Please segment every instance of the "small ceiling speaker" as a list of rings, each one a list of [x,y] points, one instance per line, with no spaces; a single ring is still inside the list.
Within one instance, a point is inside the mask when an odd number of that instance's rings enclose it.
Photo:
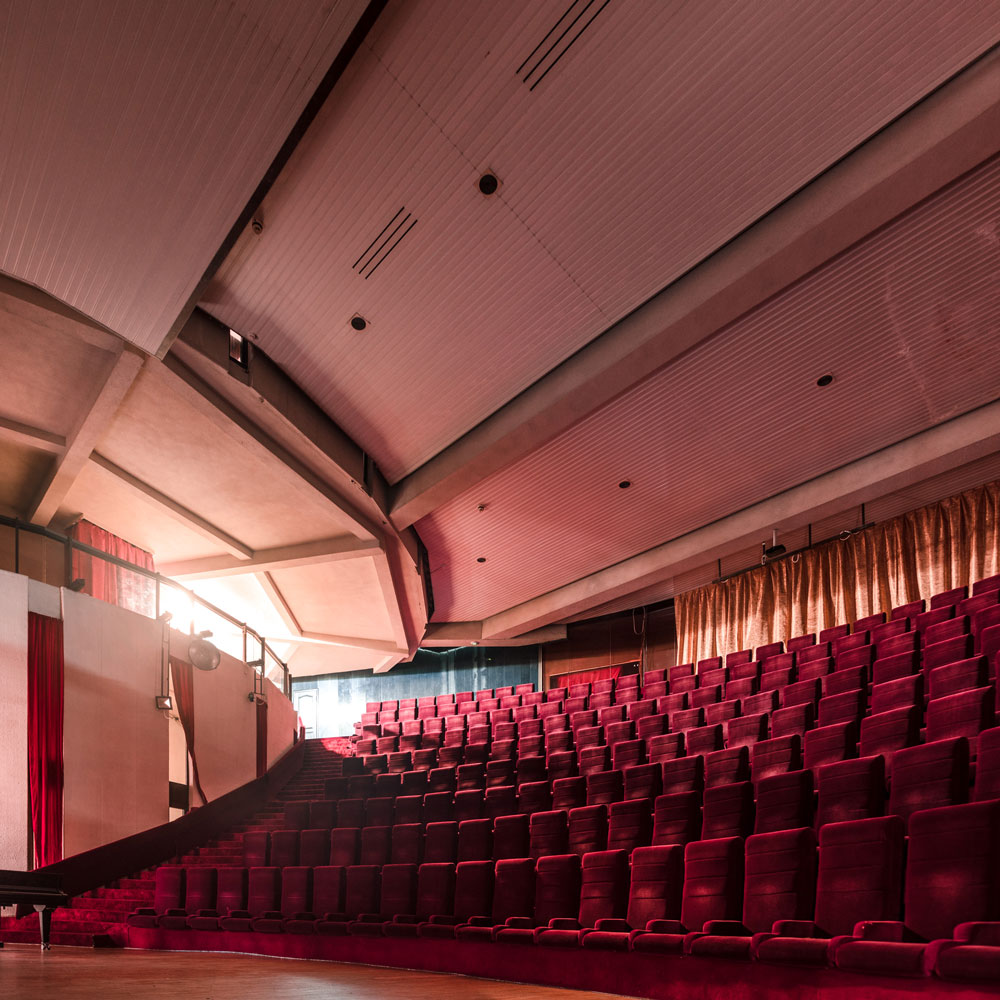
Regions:
[[[193,666],[201,670],[208,671],[217,669],[221,661],[221,653],[215,645],[201,637],[196,637],[191,640],[188,649],[188,659]]]

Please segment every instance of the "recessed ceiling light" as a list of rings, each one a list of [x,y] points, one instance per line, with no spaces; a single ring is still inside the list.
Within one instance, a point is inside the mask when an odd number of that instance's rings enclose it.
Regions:
[[[477,646],[481,643],[477,640],[472,640],[470,645]]]
[[[625,479],[625,480],[620,481],[618,485],[620,489],[628,489],[632,485],[630,480]]]
[[[367,321],[361,315],[355,315],[350,321],[351,327],[356,331],[360,332],[365,330],[367,326]]]
[[[495,194],[499,186],[499,181],[496,175],[491,172],[486,172],[479,178],[478,185],[480,191],[483,195],[488,196]]]
[[[834,380],[834,375],[827,373],[818,378],[816,383],[818,387],[825,387],[830,385]]]
[[[486,561],[486,557],[478,557],[477,560],[478,563],[485,563]]]

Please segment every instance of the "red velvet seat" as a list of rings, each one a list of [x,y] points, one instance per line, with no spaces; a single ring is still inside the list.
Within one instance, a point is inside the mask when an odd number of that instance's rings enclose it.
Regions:
[[[895,709],[917,707],[922,714],[924,702],[924,676],[918,673],[874,685],[871,692],[871,715]]]
[[[828,727],[844,723],[851,723],[858,724],[865,713],[867,697],[867,693],[863,688],[823,697],[819,702],[817,722],[819,727]]]
[[[365,801],[365,826],[389,826],[393,824],[395,809],[395,799],[391,797],[373,797]],[[273,837],[272,839],[272,852],[273,850]]]
[[[639,799],[652,800],[662,792],[662,770],[660,764],[653,763],[628,767],[623,773],[624,800]]]
[[[749,780],[750,776],[750,758],[748,746],[741,745],[728,749],[715,751],[705,755],[705,787],[711,787]]]
[[[686,731],[685,736],[688,755],[707,754],[713,751],[722,749],[724,745],[724,737],[722,725],[696,727]]]
[[[821,693],[822,685],[819,677],[811,679],[800,680],[788,685],[784,690],[782,702],[783,708],[801,704],[808,704],[814,706],[818,703]]]
[[[806,663],[821,659],[832,658],[832,649],[830,641],[826,640],[822,640],[807,647],[797,650],[797,664],[799,668]]]
[[[328,912],[314,924],[317,934],[346,936],[348,923],[363,914],[375,913],[379,907],[381,882],[381,867],[372,865],[356,865],[346,869],[345,876],[344,909],[340,912]]]
[[[1000,726],[981,732],[979,739],[979,750],[976,768],[974,792],[974,801],[984,801],[990,799],[1000,799]]]
[[[274,830],[271,835],[270,866],[280,868],[298,865],[300,830]]]
[[[702,823],[702,796],[700,792],[690,791],[658,796],[654,801],[653,816],[653,827],[651,840],[652,846],[683,845],[700,838]]]
[[[426,823],[445,821],[453,818],[453,805],[454,797],[452,792],[448,791],[427,792],[423,798],[423,818]]]
[[[902,749],[916,745],[920,739],[920,709],[914,706],[907,708],[898,708],[871,715],[862,720],[859,753],[864,757],[880,755],[885,759],[887,776],[891,774],[892,766],[896,752]]]
[[[971,635],[961,635],[925,646],[923,657],[924,671],[928,672],[936,667],[968,658],[973,655],[973,641]]]
[[[428,772],[428,794],[439,792],[448,792],[453,793],[456,789],[456,771],[455,766],[440,766]],[[439,762],[442,754],[444,748],[439,753]]]
[[[817,799],[816,827],[820,828],[829,823],[851,821],[881,816],[885,810],[885,764],[882,755],[875,755],[824,765],[816,772]]]
[[[362,866],[369,865],[380,866],[388,863],[391,849],[391,826],[366,826],[361,832],[361,840],[359,856],[359,862]]]
[[[750,780],[706,789],[703,796],[703,814],[702,839],[706,840],[733,837],[745,837],[751,833],[754,823],[754,790]]]
[[[217,890],[217,869],[201,866],[193,866],[185,869],[184,884],[184,907],[168,908],[157,918],[156,926],[170,930],[183,930],[188,928],[188,918],[199,913],[205,913],[216,906]],[[154,900],[154,913],[157,907]]]
[[[453,821],[441,821],[425,825],[424,854],[424,863],[454,863],[457,859],[458,822]],[[492,848],[491,843],[487,856],[491,856]]]
[[[484,768],[489,759],[490,745],[489,728],[484,726],[476,727],[480,732],[476,741],[471,739],[474,730],[469,730],[469,738],[464,750],[463,761],[464,765],[477,765]]]
[[[281,889],[280,904],[277,911],[264,914],[253,919],[251,926],[255,933],[285,933],[287,921],[293,919],[309,919],[313,916],[312,909],[312,893],[313,871],[312,867],[293,866],[283,868],[281,874]]]
[[[776,710],[771,714],[770,721],[771,738],[802,736],[814,727],[815,719],[815,710],[813,705],[808,703],[800,703]]]
[[[608,828],[607,807],[602,805],[576,807],[570,810],[568,816],[568,852],[575,853],[581,856],[593,851],[602,851],[607,849],[607,836]]]
[[[801,737],[797,734],[776,737],[756,743],[750,749],[751,779],[756,783],[769,776],[799,770],[802,764]]]
[[[863,690],[867,685],[869,668],[864,666],[852,666],[839,669],[821,679],[822,693],[824,697]]]
[[[619,920],[624,918],[626,913],[629,876],[628,855],[623,851],[588,852],[582,859],[579,907],[575,918],[561,917],[551,918],[546,927],[538,927],[533,935],[535,943],[543,946],[574,947],[602,920]]]
[[[460,822],[467,819],[477,819],[482,817],[484,808],[484,793],[482,789],[464,789],[456,792],[453,801],[453,814],[456,821]]]
[[[922,634],[922,643],[924,647],[931,647],[941,642],[956,638],[960,638],[971,635],[971,623],[968,615],[956,613],[956,617],[928,626]]]
[[[899,750],[895,753],[888,812],[900,816],[906,822],[917,811],[963,803],[967,800],[969,785],[969,757],[968,742],[963,736],[952,739],[942,740]]]
[[[608,746],[614,747],[615,744],[633,740],[636,738],[635,727],[635,723],[627,720],[625,721],[609,721],[603,722],[604,734],[604,740]]]
[[[632,951],[659,954],[682,954],[686,934],[690,931],[700,931],[708,921],[739,921],[742,915],[742,898],[744,875],[744,839],[737,837],[692,842],[684,850],[684,877],[679,921],[674,917],[665,917],[647,921],[645,930],[636,930],[629,936]],[[656,850],[675,850],[675,848],[656,848]]]
[[[772,691],[778,692],[780,702],[781,694],[785,688],[796,680],[796,673],[794,668],[781,668],[762,673],[759,684],[759,689],[761,693]]]
[[[476,820],[468,820],[457,824],[457,852],[456,857],[458,862],[477,860],[493,860],[493,820],[484,818]]]
[[[647,758],[649,763],[662,765],[664,762],[685,756],[685,746],[683,733],[666,733],[654,736],[647,740]]]
[[[498,929],[494,939],[500,943],[511,943],[534,944],[537,932],[550,926],[552,922],[562,920],[574,920],[579,910],[581,879],[581,859],[576,854],[540,857],[536,862],[535,877],[534,911],[529,917],[508,917],[503,927]]]
[[[518,785],[518,811],[529,815],[536,812],[547,811],[552,808],[551,789],[547,780],[537,780],[531,782]]]
[[[786,645],[786,649],[790,652],[798,652],[807,648],[814,646],[816,642],[816,636],[814,632],[793,637],[787,640]]]
[[[754,652],[754,658],[761,661],[769,657],[776,656],[784,653],[784,641],[776,641],[764,645],[758,646]]]
[[[484,799],[484,810],[486,817],[493,818],[504,815],[509,815],[517,812],[518,807],[517,800],[517,788],[513,785],[507,785],[487,788]]]
[[[920,599],[892,608],[890,615],[890,620],[907,619],[914,618],[924,611],[925,605],[924,600]]]
[[[731,749],[751,747],[756,743],[767,739],[769,735],[770,721],[769,714],[765,713],[747,715],[731,720],[726,726],[726,746]]]
[[[233,932],[245,932],[251,930],[254,918],[274,913],[280,918],[281,869],[272,866],[249,869],[246,909],[234,910],[218,921],[220,929]]]
[[[533,813],[529,818],[529,856],[537,859],[543,856],[569,853],[568,846],[568,814],[564,809]]]
[[[417,864],[388,864],[383,867],[381,874],[378,911],[362,913],[354,920],[348,922],[347,931],[348,935],[371,936],[382,936],[384,932],[384,925],[400,917],[416,917],[416,908]]]
[[[624,795],[624,786],[622,770],[606,770],[608,771],[591,772],[586,775],[587,793],[587,805],[600,805],[622,800]]]
[[[391,843],[390,852],[390,863],[395,864],[411,864],[418,865],[423,861],[424,831],[423,823],[413,824],[396,824],[391,829],[390,839]]]
[[[692,757],[688,756],[664,762],[661,767],[663,794],[670,794],[687,791],[695,791],[700,794],[704,788],[704,758],[700,756]]]
[[[725,686],[724,696],[726,700],[741,700],[751,696],[757,692],[757,681],[756,677],[746,677],[748,678],[730,679]]]
[[[765,962],[826,966],[831,943],[836,947],[838,936],[850,935],[860,920],[882,921],[898,919],[900,912],[903,860],[904,830],[900,817],[891,816],[827,824],[820,829],[815,915],[813,920],[777,920],[768,934],[760,934],[751,947],[752,957]]]
[[[317,866],[312,869],[312,891],[311,912],[294,915],[284,918],[283,927],[285,932],[300,934],[316,934],[318,921],[333,918],[343,913],[347,869],[341,866]]]
[[[976,921],[997,921],[1000,917],[1000,867],[996,863],[996,846],[1000,839],[1000,800],[919,811],[911,815],[905,880],[904,922],[861,922],[854,928],[854,937],[836,946],[834,958],[838,968],[855,972],[922,977],[938,966],[938,974],[959,979],[968,968],[963,961],[962,948],[968,945],[952,944],[957,926]],[[976,971],[977,954],[970,955],[972,971]]]
[[[576,776],[577,768],[577,759],[575,750],[567,750],[549,754],[547,761],[547,768],[548,780],[553,783],[560,778]]]
[[[586,779],[579,776],[567,778],[557,778],[553,780],[552,785],[553,797],[552,801],[553,809],[563,809],[567,810],[586,805]]]
[[[813,825],[813,772],[809,770],[799,770],[764,778],[756,784],[756,807],[754,833],[759,834],[790,830]]]
[[[382,925],[382,932],[386,937],[411,938],[418,936],[420,924],[430,919],[432,915],[451,913],[453,908],[455,888],[455,865],[451,863],[424,863],[418,869],[415,900],[412,914],[396,914]]]
[[[761,936],[770,934],[775,923],[782,921],[810,921],[814,915],[816,884],[816,836],[811,827],[752,835],[746,842],[742,921],[711,919],[704,924],[702,930],[688,934],[684,943],[684,953],[706,957],[750,960],[752,945],[758,944]]]
[[[723,686],[720,684],[702,686],[695,690],[689,693],[689,705],[693,708],[704,708],[708,706],[722,701]]]
[[[243,834],[242,838],[243,854],[243,863],[246,868],[266,866],[269,860],[270,848],[270,834],[265,831],[251,831]]]
[[[725,725],[730,721],[741,716],[741,704],[739,700],[728,700],[705,706],[705,719],[706,725]],[[640,731],[640,736],[646,735]],[[661,718],[655,716],[651,718]]]
[[[493,832],[493,860],[516,858],[525,858],[529,856],[530,837],[529,832],[529,816],[521,814],[497,817],[494,821]]]
[[[725,656],[725,666],[728,668],[738,664],[751,662],[752,658],[752,649],[743,649],[741,650],[728,652]]]
[[[329,865],[346,867],[357,864],[360,847],[360,830],[356,828],[349,828],[339,827],[330,832]]]
[[[619,771],[629,767],[645,764],[645,743],[641,740],[632,740],[618,742],[612,746],[612,768]]]
[[[395,802],[394,819],[396,824],[421,822],[423,818],[423,795],[403,795],[396,798]]]
[[[926,720],[926,741],[933,741],[963,737],[968,740],[970,759],[974,760],[977,754],[979,733],[994,726],[996,722],[996,700],[994,687],[990,685],[932,699],[927,705]]]
[[[534,911],[535,881],[535,863],[532,859],[521,858],[500,860],[496,864],[491,913],[474,915],[455,929],[456,939],[471,941],[490,941],[495,939],[496,932],[503,928],[509,918],[520,917],[531,921]]]
[[[493,787],[515,785],[515,762],[511,759],[492,759],[486,764],[485,775],[485,786],[487,790]]]
[[[127,917],[126,923],[129,927],[144,928],[156,928],[161,917],[169,913],[173,915],[188,914],[184,908],[186,871],[182,866],[160,865],[154,873],[154,891],[153,906],[139,908]]]
[[[623,850],[629,853],[636,847],[649,845],[652,831],[651,802],[645,798],[610,803],[608,810],[607,850]]]
[[[915,674],[920,670],[920,660],[918,651],[913,650],[884,656],[874,661],[872,668],[872,683],[877,685],[903,677]]]
[[[610,770],[610,749],[605,746],[590,746],[578,748],[578,767],[580,774],[586,777],[591,774]]]
[[[284,814],[284,826],[286,830],[302,830],[310,825],[309,819],[310,805],[309,801],[290,801],[285,803],[283,812]]]
[[[699,708],[692,708],[673,711],[668,714],[670,732],[685,733],[704,724],[704,710]]]
[[[189,929],[219,931],[219,920],[232,912],[245,909],[248,884],[248,872],[246,868],[225,867],[218,870],[217,877],[217,894],[213,909],[198,910],[186,920]]]
[[[804,754],[804,767],[815,770],[824,764],[857,757],[857,728],[854,722],[842,722],[837,724],[818,728],[809,731],[805,734],[803,746]]]
[[[750,717],[760,715],[768,715],[780,707],[780,695],[776,689],[761,690],[759,693],[742,699],[742,712],[744,717]]]
[[[299,863],[308,868],[329,865],[331,833],[330,829],[310,829],[301,831],[299,847]]]

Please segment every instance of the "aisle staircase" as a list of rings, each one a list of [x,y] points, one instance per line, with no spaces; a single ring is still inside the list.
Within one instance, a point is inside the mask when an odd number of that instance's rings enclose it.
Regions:
[[[325,779],[341,776],[341,758],[351,753],[351,742],[346,739],[307,740],[302,768],[277,795],[244,821],[226,830],[218,837],[182,856],[163,860],[165,864],[201,865],[215,867],[241,866],[243,862],[242,836],[243,832],[276,830],[284,827],[284,804],[288,801],[323,798]],[[51,944],[84,947],[123,947],[126,942],[125,922],[128,914],[139,908],[153,906],[155,868],[140,872],[74,898],[68,907],[54,910],[51,932]],[[40,943],[39,919],[33,914],[25,918],[0,917],[0,942],[21,943]]]

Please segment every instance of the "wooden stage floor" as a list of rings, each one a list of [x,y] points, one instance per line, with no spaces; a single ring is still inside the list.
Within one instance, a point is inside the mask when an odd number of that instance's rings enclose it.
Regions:
[[[177,953],[132,950],[98,950],[58,947],[43,955],[37,946],[7,944],[0,952],[0,997],[37,1000],[48,997],[70,1000],[99,997],[103,1000],[171,1000],[248,1000],[260,996],[272,1000],[371,1000],[515,1000],[603,1000],[613,995],[475,979],[466,977],[324,962],[295,961],[229,954]]]

